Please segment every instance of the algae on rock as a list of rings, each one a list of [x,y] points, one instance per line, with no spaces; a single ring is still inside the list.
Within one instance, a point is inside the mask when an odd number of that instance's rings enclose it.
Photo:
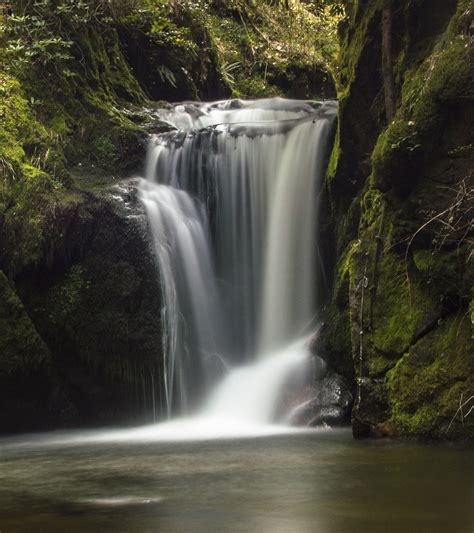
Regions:
[[[34,324],[28,315],[27,311],[4,273],[0,269],[0,385],[2,404],[0,412],[0,431],[16,430],[39,427],[38,418],[43,416],[47,408],[47,397],[54,384],[52,373],[52,361],[50,351],[40,336]]]
[[[466,31],[473,16],[472,4],[465,0],[441,2],[402,2],[395,14],[396,37],[394,47],[398,106],[394,120],[386,126],[383,119],[378,49],[381,37],[379,26],[382,3],[374,0],[350,10],[343,31],[340,61],[342,89],[338,133],[329,168],[326,187],[337,244],[342,256],[334,270],[333,294],[338,294],[342,285],[348,292],[349,314],[339,314],[337,321],[350,320],[352,354],[357,392],[353,413],[353,431],[356,436],[400,435],[418,437],[465,439],[474,437],[474,417],[462,418],[458,405],[473,395],[474,353],[472,346],[472,321],[469,311],[472,307],[472,201],[474,197],[472,166],[472,138],[474,95],[472,84],[473,48]],[[356,235],[346,220],[358,213],[359,223]],[[328,308],[328,316],[334,316],[334,297]],[[344,280],[348,271],[350,275],[349,287]],[[471,405],[464,405],[465,414]]]

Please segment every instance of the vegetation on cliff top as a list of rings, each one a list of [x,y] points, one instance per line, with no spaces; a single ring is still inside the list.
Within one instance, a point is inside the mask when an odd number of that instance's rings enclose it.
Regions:
[[[88,181],[79,178],[91,174],[123,175],[141,166],[145,139],[143,106],[153,106],[151,100],[184,99],[230,95],[248,97],[292,93],[292,87],[299,85],[293,96],[315,96],[311,91],[332,92],[331,70],[337,49],[335,34],[337,17],[324,8],[310,9],[310,5],[295,0],[285,5],[273,2],[221,1],[82,0],[78,2],[43,0],[18,0],[0,13],[0,54],[3,60],[0,75],[0,111],[2,119],[0,138],[0,217],[3,229],[0,244],[2,255],[0,265],[11,277],[27,266],[37,263],[44,253],[51,220],[60,205],[71,200],[70,188],[87,186]]]
[[[289,96],[304,98],[319,96],[334,96],[333,79],[337,73],[336,59],[338,50],[337,25],[341,14],[325,2],[314,3],[295,0],[290,2],[237,0],[231,1],[215,0],[207,5],[201,2],[203,22],[209,29],[213,43],[218,53],[221,72],[233,95],[239,97],[252,97],[285,94]]]

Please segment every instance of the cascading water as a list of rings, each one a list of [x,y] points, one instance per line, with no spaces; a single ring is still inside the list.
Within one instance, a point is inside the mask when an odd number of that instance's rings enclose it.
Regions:
[[[332,126],[336,113],[336,104],[294,101],[275,98],[261,101],[228,101],[209,104],[190,103],[173,106],[160,112],[160,118],[175,127],[174,131],[153,136],[148,150],[146,180],[141,181],[140,196],[146,207],[152,232],[163,291],[164,355],[164,385],[167,413],[188,412],[200,405],[202,417],[269,423],[274,413],[278,394],[287,376],[304,362],[307,351],[301,338],[314,326],[315,310],[318,191]]]

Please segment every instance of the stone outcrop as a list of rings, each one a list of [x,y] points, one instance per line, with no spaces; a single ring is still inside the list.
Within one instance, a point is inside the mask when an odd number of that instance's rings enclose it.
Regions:
[[[356,392],[352,420],[355,437],[393,435],[433,438],[465,439],[474,437],[474,416],[464,417],[472,405],[474,366],[472,338],[473,282],[472,253],[473,152],[472,139],[474,96],[472,82],[473,47],[467,32],[473,16],[471,3],[463,0],[400,2],[394,12],[394,67],[398,107],[393,122],[385,123],[381,74],[381,0],[354,3],[341,27],[341,90],[339,128],[326,183],[327,226],[323,226],[323,241],[333,246],[333,286],[325,312],[325,327],[318,351],[354,380]],[[352,370],[348,369],[348,355],[352,360]]]
[[[131,180],[95,192],[77,193],[73,201],[59,209],[54,219],[49,246],[42,261],[33,268],[23,271],[10,283],[2,273],[0,278],[2,294],[0,349],[1,403],[1,432],[72,425],[147,421],[159,414],[160,401],[158,384],[161,364],[160,288],[148,235],[147,220],[142,206],[136,197],[136,184]]]

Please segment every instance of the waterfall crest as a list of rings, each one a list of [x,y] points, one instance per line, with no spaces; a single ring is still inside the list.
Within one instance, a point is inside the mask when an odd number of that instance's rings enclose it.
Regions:
[[[222,413],[222,407],[240,417],[262,421],[271,419],[276,396],[284,379],[305,352],[304,343],[300,340],[314,320],[316,305],[316,267],[318,194],[336,109],[335,102],[305,102],[276,98],[251,101],[230,100],[208,104],[190,103],[176,105],[160,111],[160,118],[175,127],[174,131],[153,136],[148,151],[145,180],[141,182],[140,195],[148,214],[162,284],[164,337],[164,374],[165,402],[168,413],[189,412],[201,404],[207,414]]]

